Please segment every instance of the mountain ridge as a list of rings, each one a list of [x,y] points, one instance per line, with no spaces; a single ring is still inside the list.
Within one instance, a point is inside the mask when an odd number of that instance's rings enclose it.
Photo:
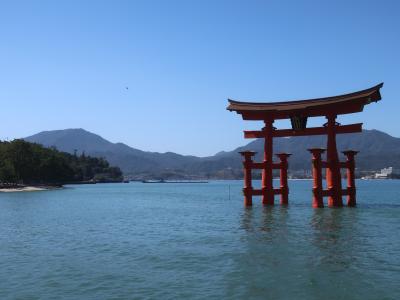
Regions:
[[[96,134],[80,128],[44,131],[23,139],[43,145],[47,147],[55,147],[59,150],[70,153],[79,152],[98,157],[104,157],[113,165],[119,166],[124,173],[139,177],[194,178],[234,178],[241,177],[242,171],[241,158],[237,152],[243,150],[250,150],[258,152],[254,160],[260,161],[263,149],[263,140],[257,139],[245,145],[230,151],[221,151],[212,156],[204,157],[198,157],[190,155],[183,155],[169,151],[164,153],[145,151],[131,147],[121,142],[113,143]],[[362,170],[375,170],[385,167],[392,166],[400,169],[400,139],[378,130],[365,130],[361,133],[343,134],[337,137],[338,151],[350,149],[361,150],[356,159],[358,168]],[[289,152],[293,154],[289,160],[289,170],[310,170],[311,157],[307,149],[313,147],[326,147],[326,136],[306,136],[302,137],[278,138],[274,139],[274,153],[281,152]]]

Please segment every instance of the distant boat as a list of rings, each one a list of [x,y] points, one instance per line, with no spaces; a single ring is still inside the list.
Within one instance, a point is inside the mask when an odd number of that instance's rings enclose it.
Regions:
[[[194,181],[188,180],[176,181],[167,181],[163,179],[159,180],[143,180],[142,183],[180,183],[208,183],[208,181]]]
[[[208,181],[194,180],[190,181],[192,180],[184,180],[180,181],[166,181],[163,183],[208,183]]]
[[[162,180],[143,180],[142,183],[163,183],[166,181]]]

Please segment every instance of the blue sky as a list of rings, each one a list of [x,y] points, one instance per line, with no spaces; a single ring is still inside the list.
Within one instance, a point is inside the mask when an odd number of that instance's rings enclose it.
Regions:
[[[72,128],[84,128],[115,142],[122,142],[139,149],[163,152],[167,151],[204,156],[213,154],[221,150],[231,150],[249,141],[243,139],[242,130],[261,128],[262,124],[242,121],[239,115],[226,111],[227,98],[257,101],[274,101],[328,96],[360,90],[384,81],[383,100],[377,104],[368,105],[363,113],[338,118],[341,123],[363,122],[366,129],[376,128],[400,138],[399,112],[400,78],[400,1],[158,1],[145,1],[9,1],[0,3],[0,69],[1,139],[23,137],[45,130]],[[310,120],[311,125],[322,124],[325,120]],[[279,121],[275,126],[282,128],[289,124]]]

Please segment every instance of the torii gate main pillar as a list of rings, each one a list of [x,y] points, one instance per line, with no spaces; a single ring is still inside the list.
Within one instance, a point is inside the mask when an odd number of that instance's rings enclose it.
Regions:
[[[273,120],[269,119],[264,120],[265,126],[263,129],[265,135],[264,144],[264,156],[263,163],[264,165],[262,171],[262,203],[265,205],[274,205],[273,177],[272,170],[273,172],[273,129],[274,131],[273,124]]]
[[[330,194],[328,198],[328,207],[339,207],[343,206],[342,198],[341,175],[340,169],[340,165],[336,143],[336,115],[329,115],[326,117],[328,121],[327,124],[327,165],[326,174],[327,188]]]

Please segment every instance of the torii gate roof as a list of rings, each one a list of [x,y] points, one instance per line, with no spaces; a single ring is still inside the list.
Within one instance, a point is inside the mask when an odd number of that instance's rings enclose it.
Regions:
[[[383,83],[381,83],[371,88],[352,93],[329,97],[305,100],[278,102],[245,102],[228,99],[229,103],[227,110],[231,111],[235,111],[239,114],[241,114],[244,120],[263,120],[271,118],[274,119],[287,119],[295,116],[308,117],[324,116],[332,114],[338,115],[343,114],[347,114],[359,112],[363,111],[364,105],[381,100],[380,89],[383,85]]]

